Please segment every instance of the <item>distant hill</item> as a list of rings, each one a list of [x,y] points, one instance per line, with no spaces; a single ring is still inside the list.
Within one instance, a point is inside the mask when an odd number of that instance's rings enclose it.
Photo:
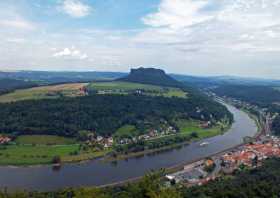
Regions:
[[[16,89],[21,89],[33,87],[38,85],[37,84],[33,82],[29,81],[20,80],[12,79],[0,79],[0,94],[6,93],[12,91]]]
[[[255,78],[238,77],[234,76],[211,76],[206,77],[198,76],[182,75],[174,74],[170,74],[170,76],[179,81],[190,86],[202,88],[206,88],[218,86],[229,85],[236,85],[257,86],[280,86],[280,80],[267,79]]]
[[[233,98],[239,99],[250,103],[260,105],[265,105],[263,106],[273,103],[279,103],[280,101],[280,91],[275,88],[267,86],[260,86],[256,85],[252,86],[246,85],[223,85],[211,90],[214,92],[218,95],[221,96],[227,96]]]
[[[22,80],[35,81],[43,85],[47,84],[70,83],[79,82],[102,81],[110,81],[122,78],[126,79],[127,73],[117,72],[107,72],[87,71],[83,72],[67,71],[9,71],[0,71],[0,79],[18,79]],[[280,80],[249,78],[230,76],[211,76],[206,77],[186,75],[172,74],[165,75],[164,71],[151,68],[146,69],[142,68],[144,72],[152,73],[154,74],[149,75],[145,74],[145,79],[139,79],[142,81],[149,81],[145,84],[151,84],[151,80],[154,85],[159,85],[159,83],[155,82],[154,76],[158,76],[155,73],[162,74],[166,77],[164,81],[169,82],[167,83],[169,87],[169,84],[176,84],[179,82],[171,82],[175,79],[185,85],[195,87],[202,88],[206,88],[224,85],[227,84],[232,85],[249,85],[272,86],[280,86]],[[132,80],[140,80],[134,76]],[[138,69],[133,69],[140,73],[142,72]],[[132,79],[128,79],[129,81]],[[155,72],[152,71],[155,70]]]
[[[136,83],[149,84],[163,86],[178,87],[182,87],[183,85],[182,83],[174,79],[168,75],[162,70],[161,69],[149,68],[141,68],[143,67],[136,69],[131,69],[131,71],[129,75],[118,79],[117,81],[121,81],[132,82]]]
[[[33,81],[37,81],[41,83],[42,84],[53,84],[62,83],[83,82],[95,81],[104,80],[113,80],[124,76],[128,74],[124,73],[116,72],[93,72],[95,71],[89,72],[65,72],[59,71],[61,72],[41,71],[24,71],[8,72],[0,71],[0,79],[7,78],[13,79],[17,79]]]

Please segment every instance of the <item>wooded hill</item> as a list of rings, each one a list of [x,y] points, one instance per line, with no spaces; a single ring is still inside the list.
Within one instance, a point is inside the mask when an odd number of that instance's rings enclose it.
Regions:
[[[125,125],[133,125],[141,133],[146,133],[150,130],[160,126],[162,123],[166,123],[170,126],[177,128],[176,123],[176,119],[192,119],[204,121],[218,121],[227,117],[229,121],[233,120],[232,115],[224,106],[212,100],[195,90],[186,87],[179,82],[170,77],[162,70],[150,68],[147,69],[141,68],[140,69],[132,70],[130,75],[121,79],[123,80],[155,85],[173,87],[180,87],[181,90],[187,92],[187,98],[171,97],[151,96],[135,93],[120,95],[111,94],[99,95],[95,93],[91,93],[87,96],[73,98],[61,97],[57,99],[48,99],[20,101],[11,103],[0,104],[0,130],[2,133],[25,134],[43,134],[78,137],[80,133],[89,132],[96,132],[98,135],[109,136],[113,134],[121,127]]]
[[[21,89],[28,88],[36,86],[36,83],[29,81],[20,80],[12,79],[8,79],[4,78],[6,79],[0,79],[0,94],[2,94],[12,91],[16,89]]]
[[[280,91],[275,89],[275,88],[267,86],[257,86],[237,85],[224,85],[212,90],[218,95],[223,96],[227,96],[233,98],[239,99],[250,103],[259,105],[263,106],[271,104],[276,102],[280,102]]]
[[[223,106],[213,101],[208,100],[202,97],[191,97],[187,99],[179,98],[151,97],[145,96],[129,95],[125,96],[119,95],[92,95],[92,96],[72,98],[66,98],[43,100],[32,100],[0,105],[1,112],[0,117],[0,131],[7,133],[32,134],[46,134],[66,136],[78,136],[78,132],[84,130],[94,131],[101,135],[111,135],[120,127],[126,124],[135,125],[139,131],[143,131],[148,128],[150,128],[160,120],[163,119],[173,126],[173,120],[177,118],[189,118],[200,120],[208,120],[212,119],[219,120],[225,117],[232,119],[231,113]]]

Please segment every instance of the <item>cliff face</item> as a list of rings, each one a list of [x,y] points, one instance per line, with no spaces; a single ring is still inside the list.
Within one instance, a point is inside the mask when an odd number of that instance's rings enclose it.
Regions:
[[[164,86],[178,87],[182,86],[180,82],[177,81],[171,77],[167,75],[164,71],[160,69],[150,68],[141,68],[143,67],[136,69],[131,69],[131,71],[129,75],[125,77],[119,79],[117,80],[123,81],[141,83],[146,84],[150,84]]]
[[[163,70],[159,69],[151,68],[142,68],[142,67],[138,69],[131,69],[130,75],[145,75],[149,74],[152,75],[156,75],[160,76],[162,75],[166,75],[166,74]]]

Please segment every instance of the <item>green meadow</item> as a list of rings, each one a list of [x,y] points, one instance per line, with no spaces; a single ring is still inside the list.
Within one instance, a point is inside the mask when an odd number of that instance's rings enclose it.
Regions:
[[[0,95],[0,103],[14,102],[18,101],[27,100],[51,99],[53,99],[57,98],[61,96],[74,97],[82,95],[82,93],[80,93],[80,88],[84,87],[88,85],[88,83],[68,83],[70,84],[66,84],[54,85],[37,87],[25,89],[21,89],[13,91],[13,92],[2,95]]]
[[[76,142],[76,140],[71,138],[62,137],[53,135],[20,135],[22,136],[18,136],[15,141],[17,144],[21,144],[42,145],[62,145],[75,144]]]
[[[194,132],[197,134],[199,139],[201,139],[218,135],[223,133],[229,127],[228,124],[224,123],[217,124],[214,126],[208,128],[204,128],[200,126],[200,122],[198,121],[192,120],[188,120],[180,119],[182,120],[178,120],[176,123],[179,128],[181,134],[184,135],[190,135]]]
[[[1,146],[0,149],[0,164],[3,165],[27,165],[44,164],[51,163],[54,156],[58,156],[62,157],[64,156],[68,156],[72,153],[79,150],[79,145],[64,145],[60,146],[34,145],[9,145],[7,146]]]
[[[102,91],[107,91],[104,93],[109,94],[126,94],[130,92],[128,91],[140,90],[144,90],[144,94],[147,95],[153,96],[174,97],[180,97],[185,98],[187,97],[187,93],[178,88],[167,87],[163,87],[152,85],[137,83],[116,81],[112,82],[98,82],[90,83],[87,88],[94,90],[99,91],[99,93],[102,93]]]

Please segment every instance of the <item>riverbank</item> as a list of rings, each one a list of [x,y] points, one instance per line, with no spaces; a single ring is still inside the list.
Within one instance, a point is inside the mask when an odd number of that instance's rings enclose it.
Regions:
[[[193,138],[190,140],[179,143],[174,144],[158,148],[154,149],[148,149],[143,151],[137,152],[133,152],[126,154],[119,154],[115,156],[108,155],[103,158],[102,161],[103,162],[112,162],[129,159],[130,158],[135,158],[140,157],[146,155],[162,152],[178,148],[180,148],[183,146],[185,146],[191,143],[197,142],[207,138],[213,137],[224,134],[224,133],[230,129],[231,125],[232,124],[229,124],[223,128],[225,130],[219,131],[218,130],[214,133],[204,134],[196,138]],[[181,134],[179,135],[183,135],[185,134]]]
[[[206,157],[202,157],[191,161],[190,161],[186,163],[185,162],[172,166],[165,168],[164,169],[164,170],[166,174],[171,174],[180,171],[182,171],[186,165],[189,165],[202,160],[206,158]],[[259,136],[262,133],[264,125],[263,127],[261,124],[261,123],[257,117],[249,112],[242,109],[242,111],[248,115],[255,123],[258,129],[256,133],[253,138],[255,138]],[[117,186],[121,186],[127,184],[127,183],[131,183],[139,181],[142,177],[142,176],[133,178],[123,181],[112,183],[100,186],[98,187],[103,188]],[[207,159],[208,158],[217,157],[215,156],[220,156],[233,150],[235,150],[245,145],[245,143],[242,143],[232,147],[218,152],[207,156]]]
[[[115,157],[109,154],[114,150],[109,149],[98,151],[80,151],[80,144],[58,145],[32,145],[28,144],[22,145],[8,145],[0,149],[0,166],[22,166],[27,167],[47,165],[51,165],[52,161],[55,156],[60,156],[61,162],[62,164],[75,163],[81,163],[86,162],[91,160],[100,159],[104,162],[111,162],[129,159],[129,158],[133,158],[165,151],[175,149],[206,138],[212,137],[223,134],[230,126],[229,124],[224,131],[218,131],[215,133],[210,133],[207,135],[203,134],[198,138],[193,138],[190,140],[154,149],[148,149],[143,151],[137,152],[133,152],[126,154],[119,154]]]
[[[216,125],[208,128],[199,127],[200,122],[192,120],[180,120],[179,129],[180,127],[180,133],[152,139],[145,141],[145,144],[164,142],[170,142],[170,140],[178,137],[182,139],[180,142],[156,148],[147,149],[137,152],[131,152],[124,154],[112,155],[115,153],[113,148],[98,150],[83,144],[82,142],[77,142],[73,139],[55,136],[45,135],[25,135],[17,137],[14,142],[7,145],[0,146],[0,166],[23,166],[27,167],[29,166],[52,165],[54,158],[59,158],[60,164],[76,163],[80,163],[101,158],[103,162],[113,162],[147,155],[174,149],[203,139],[220,135],[227,131],[230,128],[231,124],[223,121]],[[188,141],[184,141],[185,138]]]
[[[151,170],[156,170],[167,167],[177,168],[178,165],[184,164],[188,164],[199,159],[204,158],[233,147],[242,143],[243,138],[248,136],[252,137],[257,133],[257,128],[254,121],[245,113],[230,105],[226,105],[230,111],[234,116],[235,121],[229,131],[221,135],[206,139],[205,141],[209,142],[208,146],[202,147],[199,145],[204,141],[194,142],[179,149],[174,149],[167,152],[161,152],[137,158],[131,158],[127,160],[121,160],[116,163],[104,163],[100,160],[88,161],[84,163],[79,163],[65,164],[58,170],[52,171],[51,166],[44,166],[28,168],[22,167],[12,168],[14,167],[0,167],[0,187],[4,188],[6,187],[11,190],[21,190],[19,189],[42,191],[51,191],[69,187],[88,186],[102,186],[111,184],[122,183],[122,181],[131,181],[144,175]]]

